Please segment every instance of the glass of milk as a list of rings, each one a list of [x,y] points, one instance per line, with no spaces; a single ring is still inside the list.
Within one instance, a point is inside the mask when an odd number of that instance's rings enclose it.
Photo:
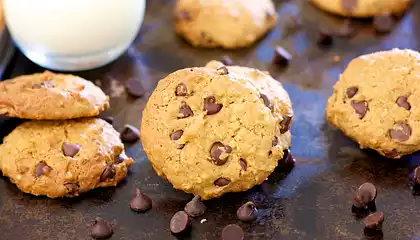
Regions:
[[[6,21],[10,32],[19,49],[31,60],[41,66],[52,70],[69,71],[87,70],[102,66],[114,60],[126,51],[136,36],[143,21],[145,8],[145,0],[3,0]]]

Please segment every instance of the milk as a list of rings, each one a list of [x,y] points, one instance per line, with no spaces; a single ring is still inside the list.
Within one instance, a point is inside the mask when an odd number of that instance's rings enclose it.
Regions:
[[[85,70],[103,65],[113,60],[122,54],[131,44],[138,32],[143,20],[145,8],[145,0],[3,0],[4,4],[6,22],[9,30],[17,45],[27,57],[44,67],[60,70]]]

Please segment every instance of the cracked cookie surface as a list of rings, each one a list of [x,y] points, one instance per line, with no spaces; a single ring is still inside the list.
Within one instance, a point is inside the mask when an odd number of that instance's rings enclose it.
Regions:
[[[420,136],[419,132],[420,126],[420,53],[410,50],[393,49],[389,51],[379,52],[358,57],[349,64],[334,87],[334,93],[328,101],[326,112],[328,121],[342,130],[345,134],[359,143],[361,148],[370,148],[389,158],[397,158],[420,150]]]
[[[21,124],[4,139],[4,143],[0,147],[0,168],[4,176],[9,177],[12,182],[16,184],[18,188],[24,192],[36,195],[45,195],[51,198],[62,197],[73,197],[98,187],[115,186],[125,178],[128,168],[133,164],[133,160],[125,155],[124,147],[119,138],[119,133],[115,131],[111,125],[100,119],[87,119],[56,121],[31,121]]]
[[[162,79],[149,99],[143,114],[141,129],[141,138],[144,149],[154,169],[159,175],[168,179],[175,188],[200,196],[204,199],[218,197],[227,192],[235,192],[248,190],[254,185],[262,183],[273,171],[290,145],[290,125],[294,117],[289,96],[280,83],[267,74],[258,70],[242,67],[228,67],[219,62],[213,61],[204,66],[179,70]]]
[[[13,79],[7,80],[0,82],[0,114],[12,117],[40,120],[54,120],[71,119],[83,117],[92,117],[97,115],[109,107],[109,97],[104,94],[102,90],[89,81],[73,75],[56,74],[48,71],[42,73],[20,76]]]
[[[176,32],[183,37],[194,46],[212,48],[216,47],[229,48],[237,48],[246,47],[251,45],[265,34],[269,30],[275,26],[277,21],[277,14],[271,0],[178,0],[174,12],[174,17]]]

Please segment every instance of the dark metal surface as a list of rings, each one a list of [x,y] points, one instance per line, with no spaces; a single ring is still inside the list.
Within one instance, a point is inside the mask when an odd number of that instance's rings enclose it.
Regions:
[[[385,239],[420,239],[419,216],[420,199],[412,196],[408,179],[409,172],[416,164],[416,154],[399,161],[386,160],[373,152],[361,150],[338,130],[326,123],[324,116],[326,101],[339,74],[351,59],[362,54],[396,47],[418,49],[420,45],[420,6],[419,2],[400,22],[391,35],[377,37],[374,32],[369,21],[357,21],[358,35],[352,39],[337,39],[333,47],[326,50],[318,48],[315,43],[316,29],[320,24],[336,27],[343,23],[343,19],[332,16],[315,9],[304,1],[288,1],[275,3],[280,17],[278,26],[261,41],[251,48],[233,51],[194,49],[174,35],[171,20],[171,11],[174,1],[150,0],[144,25],[135,43],[125,55],[110,65],[97,70],[78,74],[99,83],[111,99],[112,108],[104,114],[111,115],[116,119],[115,128],[119,129],[127,123],[139,126],[143,107],[159,79],[180,68],[204,65],[207,61],[229,55],[238,64],[268,70],[283,83],[294,103],[295,119],[292,129],[293,139],[292,152],[297,159],[296,167],[288,174],[280,169],[276,170],[265,183],[243,193],[228,194],[219,199],[207,201],[208,210],[204,216],[193,221],[192,233],[189,239],[220,239],[221,230],[229,223],[238,223],[246,230],[246,239],[362,239],[362,222],[351,215],[350,192],[364,181],[370,181],[378,187],[377,208],[385,213],[384,233]],[[126,147],[128,154],[135,158],[136,162],[126,180],[116,188],[99,189],[75,199],[62,199],[54,200],[23,194],[5,178],[0,179],[0,239],[89,239],[89,224],[97,215],[115,223],[115,233],[112,239],[175,239],[168,230],[169,220],[175,212],[182,209],[191,196],[176,190],[154,173],[142,149],[141,143]],[[143,214],[137,214],[129,209],[128,204],[136,185],[153,199],[153,210]],[[260,210],[258,221],[250,224],[242,224],[236,219],[235,210],[247,200],[255,201]],[[288,69],[280,70],[270,64],[274,47],[277,43],[289,50],[295,56]],[[135,99],[127,96],[123,88],[124,82],[133,78],[141,80],[147,93],[143,98]],[[18,54],[12,73],[13,76],[42,70]],[[292,34],[285,32],[284,22],[293,14],[299,14],[305,24],[302,30]],[[0,119],[2,135],[11,130],[17,122],[13,120]],[[332,59],[336,55],[341,56],[341,61],[334,64]],[[202,218],[208,219],[206,223],[200,224]]]

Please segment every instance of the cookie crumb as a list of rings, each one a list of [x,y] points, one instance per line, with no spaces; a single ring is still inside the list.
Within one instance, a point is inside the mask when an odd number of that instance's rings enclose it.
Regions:
[[[201,219],[200,223],[202,224],[208,221],[206,220],[208,219]]]

